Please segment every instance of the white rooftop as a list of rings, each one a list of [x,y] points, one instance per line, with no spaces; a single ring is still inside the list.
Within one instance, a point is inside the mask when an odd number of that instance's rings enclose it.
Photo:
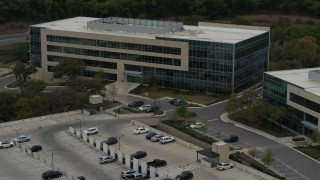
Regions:
[[[302,69],[291,70],[275,71],[266,72],[266,74],[269,74],[280,79],[292,84],[298,87],[305,89],[305,91],[309,92],[318,96],[320,96],[320,79],[319,81],[315,81],[308,78],[309,72],[311,70],[320,70],[320,67],[316,68],[312,68]]]
[[[108,31],[100,29],[87,29],[87,22],[100,19],[102,18],[78,17],[71,18],[55,21],[34,25],[31,26],[37,27],[41,27],[54,30],[78,32],[88,33],[101,34],[120,36],[146,38],[153,39],[157,36],[172,38],[185,39],[194,40],[215,42],[230,43],[236,43],[267,32],[263,30],[250,30],[234,28],[211,27],[207,26],[190,26],[184,25],[184,30],[180,32],[176,32],[170,33],[163,35],[159,35],[144,33],[138,33],[114,31]]]

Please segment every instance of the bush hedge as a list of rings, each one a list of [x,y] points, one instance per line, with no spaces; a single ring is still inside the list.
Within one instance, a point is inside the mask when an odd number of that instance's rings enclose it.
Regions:
[[[207,144],[211,144],[217,141],[211,137],[205,135],[191,129],[188,129],[184,123],[184,121],[170,120],[165,120],[161,122],[163,123],[170,126],[195,138],[204,142],[209,143]]]

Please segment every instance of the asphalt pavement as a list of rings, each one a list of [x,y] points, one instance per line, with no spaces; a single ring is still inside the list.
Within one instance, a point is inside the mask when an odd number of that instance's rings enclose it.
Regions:
[[[22,42],[26,42],[27,40],[27,35],[28,37],[27,33],[18,33],[16,34],[12,34],[0,35],[0,46],[3,45],[13,44],[15,43]]]

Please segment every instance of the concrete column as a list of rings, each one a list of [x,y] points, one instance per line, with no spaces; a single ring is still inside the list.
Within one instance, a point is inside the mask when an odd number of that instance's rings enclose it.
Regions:
[[[69,126],[69,133],[70,131],[73,135],[75,133],[75,129],[73,127]]]
[[[101,149],[101,141],[99,140],[94,141],[96,142],[96,149],[99,150]]]
[[[110,148],[110,156],[115,157],[115,149],[111,147]]]
[[[150,169],[150,178],[152,178],[156,177],[156,169],[153,167],[151,165],[149,171]]]
[[[87,142],[87,139],[88,137],[86,133],[82,133],[82,136],[83,140]]]
[[[92,146],[94,146],[94,141],[93,137],[90,137],[89,135],[89,144]]]
[[[108,148],[109,148],[107,144],[103,143],[103,152],[106,154],[108,154]]]
[[[138,161],[139,163],[138,159],[134,158],[133,159],[133,169],[138,172],[139,168],[139,166]]]
[[[75,130],[75,135],[79,136],[80,138],[80,130],[76,129]]]
[[[117,152],[118,162],[121,164],[123,164],[123,160],[122,162],[123,157],[123,153],[119,150]]]
[[[131,159],[130,155],[126,154],[125,155],[125,166],[128,168],[132,168],[130,167]]]
[[[141,171],[143,175],[144,173],[146,176],[147,172],[147,166],[146,162],[140,162],[141,167]]]

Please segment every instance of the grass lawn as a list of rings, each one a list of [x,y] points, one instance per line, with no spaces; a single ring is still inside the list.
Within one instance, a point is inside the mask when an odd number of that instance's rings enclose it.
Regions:
[[[296,149],[313,158],[319,161],[320,161],[320,145],[316,146],[312,146],[304,147],[295,147],[295,149]]]
[[[183,100],[200,104],[208,105],[227,99],[228,96],[224,96],[212,95],[211,94],[207,95],[188,91],[189,92],[184,91],[174,90],[161,88],[155,89],[150,88],[141,85],[134,89],[135,90],[130,91],[130,93],[142,96],[151,98],[152,99],[156,99],[164,97],[170,97],[179,99],[183,99]]]

